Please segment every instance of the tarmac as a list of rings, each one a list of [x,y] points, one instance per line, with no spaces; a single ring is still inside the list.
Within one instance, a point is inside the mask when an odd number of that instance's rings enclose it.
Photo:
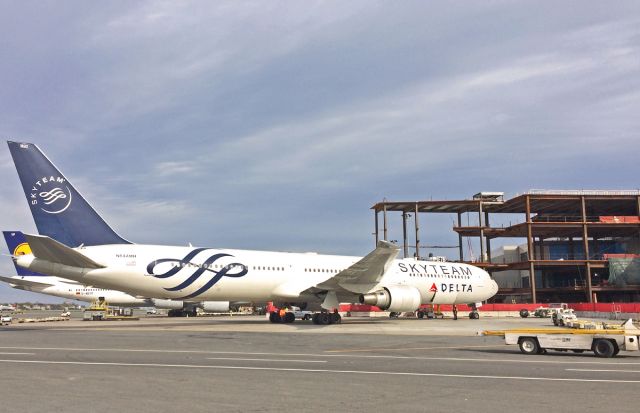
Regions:
[[[316,326],[309,322],[296,321],[292,324],[271,324],[262,316],[175,318],[144,316],[138,321],[82,321],[76,318],[62,322],[12,324],[0,328],[1,411],[32,412],[52,411],[73,412],[133,411],[138,412],[248,412],[315,411],[490,412],[502,411],[527,412],[554,411],[570,412],[603,411],[627,412],[637,410],[635,398],[640,388],[640,352],[623,352],[613,359],[597,359],[590,353],[581,354],[553,352],[543,355],[522,355],[516,346],[506,346],[501,337],[477,337],[478,330],[552,326],[549,319],[494,318],[430,320],[346,317],[340,325]]]

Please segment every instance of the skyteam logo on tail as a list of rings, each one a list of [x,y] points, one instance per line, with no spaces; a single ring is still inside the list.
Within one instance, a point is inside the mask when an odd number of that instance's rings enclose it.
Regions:
[[[194,269],[193,273],[186,278],[182,283],[170,288],[164,288],[168,291],[180,291],[191,286],[197,280],[206,273],[210,278],[198,289],[194,292],[180,298],[182,299],[189,299],[197,296],[207,291],[224,277],[228,277],[237,278],[245,276],[248,272],[248,267],[240,263],[230,263],[225,265],[215,264],[215,262],[225,257],[233,257],[232,255],[224,253],[218,253],[212,255],[200,264],[191,262],[198,254],[207,250],[206,248],[196,248],[183,258],[179,259],[168,258],[160,259],[150,262],[147,267],[147,273],[161,279],[169,278],[179,273],[184,269]],[[167,263],[172,267],[163,273],[155,274],[154,270],[156,266]]]
[[[30,196],[30,204],[39,206],[42,211],[49,214],[58,214],[65,211],[71,205],[72,199],[71,191],[66,184],[66,180],[59,176],[52,176],[48,177],[43,177],[37,180],[32,186]]]

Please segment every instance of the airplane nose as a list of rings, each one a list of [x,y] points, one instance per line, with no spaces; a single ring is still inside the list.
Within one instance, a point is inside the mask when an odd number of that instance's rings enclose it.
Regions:
[[[491,281],[492,283],[491,287],[493,292],[493,294],[495,294],[497,293],[499,288],[498,285],[495,280],[492,279]]]

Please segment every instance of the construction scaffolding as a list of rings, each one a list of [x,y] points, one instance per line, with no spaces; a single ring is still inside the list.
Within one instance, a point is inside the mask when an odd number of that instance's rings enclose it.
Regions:
[[[382,239],[389,239],[389,213],[402,213],[402,247],[404,256],[408,257],[411,248],[416,259],[423,259],[420,223],[424,214],[457,214],[457,225],[452,226],[458,237],[458,259],[462,262],[470,262],[487,270],[493,275],[506,271],[525,271],[528,275],[523,278],[522,285],[515,287],[502,286],[497,298],[518,297],[536,303],[541,298],[546,301],[557,297],[556,301],[625,301],[640,300],[640,285],[628,282],[618,283],[608,277],[610,261],[622,258],[633,259],[640,257],[640,190],[618,191],[584,191],[533,190],[505,201],[503,192],[481,192],[467,200],[445,201],[384,201],[374,205],[376,243],[381,238],[379,217],[382,213]],[[505,238],[526,239],[525,256],[513,262],[498,262],[492,259],[491,241]],[[465,239],[477,239],[481,247],[478,259],[465,260],[463,244]],[[513,225],[495,227],[490,224],[496,214],[512,214],[522,218]],[[410,246],[407,219],[410,214],[414,216],[413,236],[415,243]],[[477,215],[477,225],[463,225],[463,214]],[[625,280],[639,279],[626,273]]]

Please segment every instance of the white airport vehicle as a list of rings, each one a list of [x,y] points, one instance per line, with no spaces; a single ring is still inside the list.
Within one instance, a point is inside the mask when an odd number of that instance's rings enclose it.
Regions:
[[[571,326],[572,323],[578,320],[578,319],[573,309],[565,308],[553,308],[551,317],[553,324],[557,326]]]
[[[264,302],[271,301],[319,303],[327,312],[337,308],[339,302],[357,302],[374,305],[384,310],[399,312],[416,310],[422,304],[467,304],[474,306],[496,294],[498,287],[485,270],[464,263],[432,262],[409,259],[396,259],[399,247],[387,241],[380,241],[376,249],[364,257],[208,248],[133,244],[116,234],[36,146],[30,143],[7,142],[40,235],[25,235],[33,253],[14,257],[17,265],[32,271],[74,280],[81,283],[122,291],[138,296],[181,301],[241,301]],[[318,325],[339,321],[338,313],[323,313],[314,319]]]
[[[568,309],[568,304],[564,303],[552,303],[545,306],[540,306],[534,310],[534,317],[542,318],[551,317],[553,313],[559,309]],[[525,309],[521,309],[519,313],[521,318],[527,318],[530,314],[529,310]]]
[[[11,323],[12,321],[12,316],[6,315],[1,315],[0,318],[0,325],[7,325]]]
[[[520,317],[525,318],[529,317],[531,315],[538,318],[543,318],[550,317],[551,313],[551,311],[549,307],[548,307],[541,306],[536,308],[532,314],[526,309],[521,309],[519,312]]]
[[[303,310],[299,307],[295,306],[290,306],[285,309],[285,311],[293,314],[294,319],[307,320],[311,320],[313,316],[314,312],[312,311],[307,310]]]
[[[500,331],[484,331],[480,335],[491,336],[503,336],[506,345],[518,345],[523,354],[544,354],[547,350],[570,351],[581,353],[585,351],[593,351],[597,357],[613,357],[621,351],[639,351],[640,330],[633,323],[630,319],[622,325],[616,328],[601,329],[571,329],[567,328],[557,329],[519,329]]]

